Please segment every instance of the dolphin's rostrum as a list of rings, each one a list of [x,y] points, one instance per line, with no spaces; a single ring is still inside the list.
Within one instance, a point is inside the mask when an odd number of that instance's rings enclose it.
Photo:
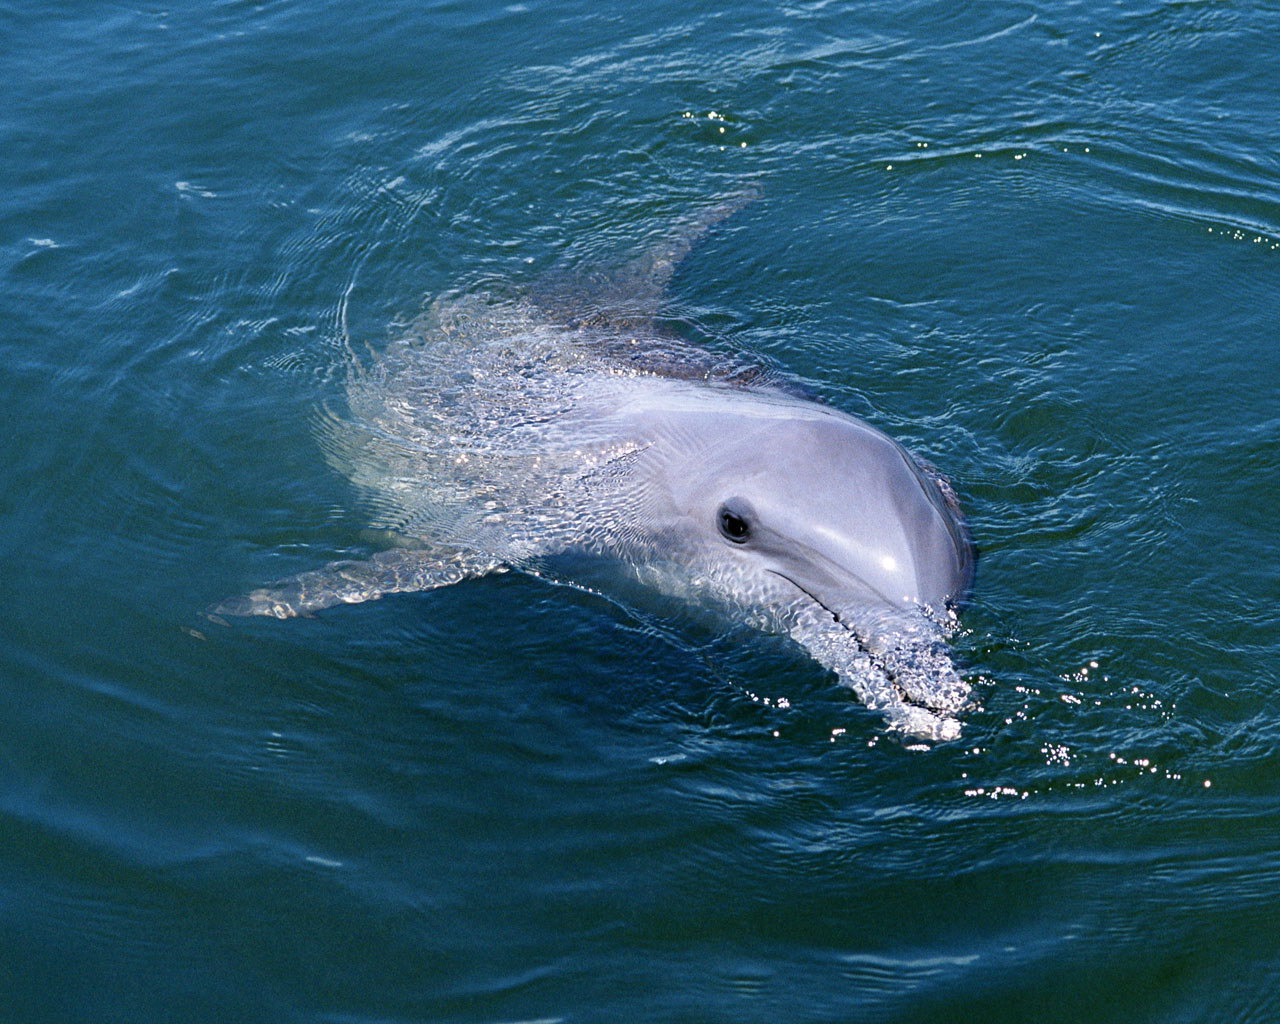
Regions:
[[[223,603],[214,612],[288,617],[397,592],[425,590],[504,568],[525,569],[584,586],[577,567],[600,564],[645,585],[791,636],[904,734],[932,740],[955,739],[969,687],[955,671],[945,641],[945,623],[972,579],[971,548],[955,497],[945,479],[884,434],[858,419],[805,397],[779,377],[741,359],[713,354],[661,330],[652,318],[674,265],[701,232],[745,202],[739,198],[688,219],[656,249],[609,279],[583,308],[566,309],[564,303],[459,295],[438,300],[419,324],[368,366],[352,366],[345,412],[328,417],[322,438],[330,460],[367,493],[378,525],[404,540],[365,562],[341,562]]]

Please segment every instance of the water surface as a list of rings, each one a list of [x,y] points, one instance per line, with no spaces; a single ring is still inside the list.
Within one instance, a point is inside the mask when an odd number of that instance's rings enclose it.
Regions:
[[[7,457],[0,464],[0,688],[0,1019],[18,1021],[1271,1021],[1280,1017],[1280,652],[1276,632],[1280,451],[1280,80],[1273,70],[1280,11],[1266,3],[1001,4],[500,4],[463,2],[0,6],[0,404]],[[960,742],[910,751],[798,649],[759,634],[662,628],[600,598],[512,574],[294,620],[213,628],[201,610],[260,583],[369,551],[368,513],[314,436],[351,350],[378,352],[442,290],[531,289],[558,267],[608,265],[685,213],[750,181],[763,197],[712,233],[675,276],[671,320],[688,339],[771,359],[937,463],[958,485],[980,552],[978,583],[956,647],[980,698]]]

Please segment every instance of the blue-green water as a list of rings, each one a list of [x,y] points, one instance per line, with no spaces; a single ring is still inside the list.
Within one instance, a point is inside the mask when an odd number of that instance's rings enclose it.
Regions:
[[[500,3],[0,4],[0,582],[0,1021],[1274,1021],[1280,1018],[1280,550],[1273,507],[1280,498],[1280,8],[1256,2],[1011,3]],[[978,582],[956,648],[980,699],[961,742],[908,751],[800,650],[760,634],[661,631],[605,600],[514,574],[327,612],[313,619],[212,626],[200,613],[220,598],[369,548],[359,496],[326,463],[313,434],[321,406],[341,399],[345,352],[383,344],[441,290],[533,287],[556,267],[606,265],[689,210],[740,189],[758,182],[763,197],[709,237],[676,274],[671,306],[685,336],[771,358],[932,459],[957,483],[980,551]]]

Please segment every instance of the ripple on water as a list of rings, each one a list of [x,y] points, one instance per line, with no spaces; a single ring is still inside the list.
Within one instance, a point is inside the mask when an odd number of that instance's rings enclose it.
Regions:
[[[1234,4],[1020,5],[758,4],[732,11],[435,2],[366,12],[236,2],[186,10],[15,12],[6,22],[3,234],[5,427],[0,552],[9,589],[0,675],[10,686],[0,734],[5,994],[30,1021],[183,1013],[204,1019],[634,1019],[1277,1020],[1275,747],[1280,743],[1274,607],[1277,424],[1272,349],[1280,252],[1273,4]],[[522,290],[562,264],[598,267],[747,180],[764,198],[712,234],[675,277],[670,325],[695,340],[762,353],[936,462],[958,485],[980,549],[979,578],[955,646],[976,693],[960,742],[910,751],[803,654],[779,639],[660,620],[515,574],[292,622],[215,628],[198,611],[244,586],[371,549],[367,510],[327,465],[314,435],[354,359],[379,351],[441,291]]]

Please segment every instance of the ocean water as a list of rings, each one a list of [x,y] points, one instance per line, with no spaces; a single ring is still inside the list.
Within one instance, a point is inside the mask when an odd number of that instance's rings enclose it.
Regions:
[[[1280,8],[1261,1],[1092,3],[563,2],[0,4],[0,707],[0,1020],[7,1022],[1280,1021],[1280,554],[1275,507],[1280,498]],[[201,613],[225,596],[371,549],[361,497],[326,462],[315,435],[351,350],[376,352],[439,293],[534,289],[560,268],[608,267],[681,217],[750,185],[762,197],[707,236],[673,279],[670,323],[687,338],[774,361],[934,461],[957,485],[979,549],[978,580],[954,646],[977,698],[960,741],[911,750],[796,647],[758,633],[668,630],[598,597],[513,573],[290,620],[212,624]]]

